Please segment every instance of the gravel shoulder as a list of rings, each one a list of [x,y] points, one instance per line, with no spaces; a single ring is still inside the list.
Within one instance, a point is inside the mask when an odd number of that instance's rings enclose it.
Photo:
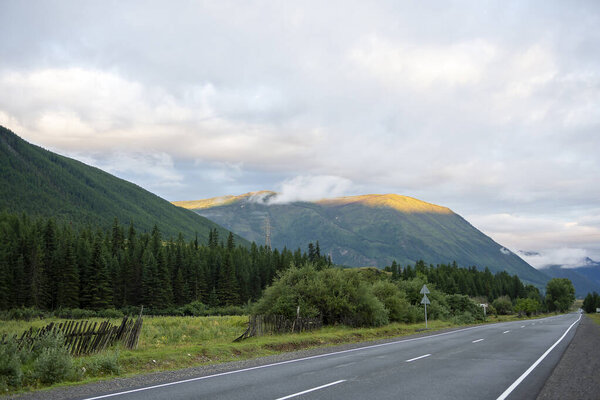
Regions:
[[[554,399],[569,400],[600,399],[600,326],[584,315],[571,342],[538,396],[537,400],[547,400]]]

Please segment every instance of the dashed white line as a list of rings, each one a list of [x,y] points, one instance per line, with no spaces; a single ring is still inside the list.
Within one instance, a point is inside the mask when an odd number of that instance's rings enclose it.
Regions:
[[[428,354],[424,355],[417,357],[407,360],[406,361],[406,362],[410,362],[420,359],[431,356],[431,354]]]
[[[522,325],[521,328],[524,328],[525,326],[526,325]]]
[[[275,400],[284,400],[302,395],[308,393],[332,386],[347,381],[345,380],[338,380],[340,381],[331,382],[331,383],[320,386],[300,392],[279,398]]]
[[[503,334],[509,333],[511,331],[509,330],[505,331],[504,330]]]
[[[472,341],[472,343],[475,343],[483,341],[485,339],[479,339]]]

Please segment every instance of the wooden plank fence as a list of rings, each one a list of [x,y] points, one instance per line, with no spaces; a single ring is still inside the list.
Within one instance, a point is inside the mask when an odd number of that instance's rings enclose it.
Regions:
[[[255,336],[261,336],[266,334],[283,333],[288,333],[308,331],[321,328],[323,326],[323,322],[321,318],[304,318],[298,317],[291,320],[281,315],[252,315],[249,317],[248,328],[241,336],[234,340],[234,342],[240,341],[247,338]]]
[[[107,320],[102,322],[78,321],[71,320],[57,324],[53,322],[42,328],[38,329],[31,328],[23,333],[20,337],[13,335],[12,340],[15,340],[19,348],[31,348],[37,340],[50,333],[56,333],[60,332],[64,337],[65,345],[73,356],[92,354],[101,351],[117,342],[122,342],[125,347],[131,349],[137,348],[143,322],[141,312],[136,321],[131,317],[125,316],[120,325],[113,325]],[[12,339],[5,334],[0,338],[0,344]]]

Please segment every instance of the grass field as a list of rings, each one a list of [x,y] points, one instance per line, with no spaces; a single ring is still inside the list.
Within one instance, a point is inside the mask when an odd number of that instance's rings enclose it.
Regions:
[[[317,331],[298,334],[269,335],[247,339],[241,342],[232,342],[246,330],[248,318],[244,316],[225,316],[221,317],[145,317],[138,350],[129,350],[117,347],[98,355],[78,357],[74,362],[82,372],[76,382],[64,382],[58,385],[70,385],[90,382],[116,375],[127,376],[150,372],[177,369],[188,367],[254,358],[289,351],[410,335],[422,330],[425,323],[410,324],[396,323],[376,328],[351,328],[343,326],[335,326],[325,327]],[[47,319],[29,322],[19,321],[3,321],[0,325],[0,336],[4,333],[20,333],[32,326],[38,328],[52,322],[65,321],[58,319]],[[429,321],[429,327],[431,331],[459,326],[448,321]],[[490,316],[487,323],[515,320],[520,319],[516,316]],[[98,368],[103,362],[113,366],[111,368]],[[38,389],[40,387],[29,387],[24,390]]]

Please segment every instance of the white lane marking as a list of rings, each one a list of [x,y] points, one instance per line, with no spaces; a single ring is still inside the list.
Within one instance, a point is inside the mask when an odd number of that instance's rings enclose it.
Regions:
[[[334,382],[317,387],[300,392],[276,399],[277,400],[284,400],[302,395],[308,393],[332,386],[347,381],[345,380],[340,380]]]
[[[522,325],[521,328],[524,328],[525,326],[526,325]]]
[[[486,327],[486,325],[465,328],[449,332],[414,338],[406,339],[390,342],[373,345],[351,349],[335,352],[306,357],[253,367],[230,371],[173,382],[145,387],[126,391],[109,394],[83,399],[84,400],[95,400],[148,390],[158,388],[196,381],[250,371],[265,368],[293,363],[320,358],[341,354],[353,352],[407,342],[448,335],[455,333]]]
[[[410,362],[420,359],[425,358],[431,356],[431,354],[427,354],[417,357],[407,360],[406,361],[406,362]]]
[[[348,366],[356,364],[356,362],[348,362],[350,363],[341,364],[334,367],[335,368],[344,368]]]
[[[479,339],[472,341],[472,343],[476,343],[485,340],[483,339]]]
[[[503,334],[509,333],[511,331],[509,330],[505,331],[504,330]]]
[[[574,325],[579,322],[581,318],[581,313],[579,318],[569,326],[562,336],[548,349],[546,351],[540,358],[536,361],[510,386],[496,399],[498,400],[503,400],[507,398],[512,392],[537,366],[564,338]]]

